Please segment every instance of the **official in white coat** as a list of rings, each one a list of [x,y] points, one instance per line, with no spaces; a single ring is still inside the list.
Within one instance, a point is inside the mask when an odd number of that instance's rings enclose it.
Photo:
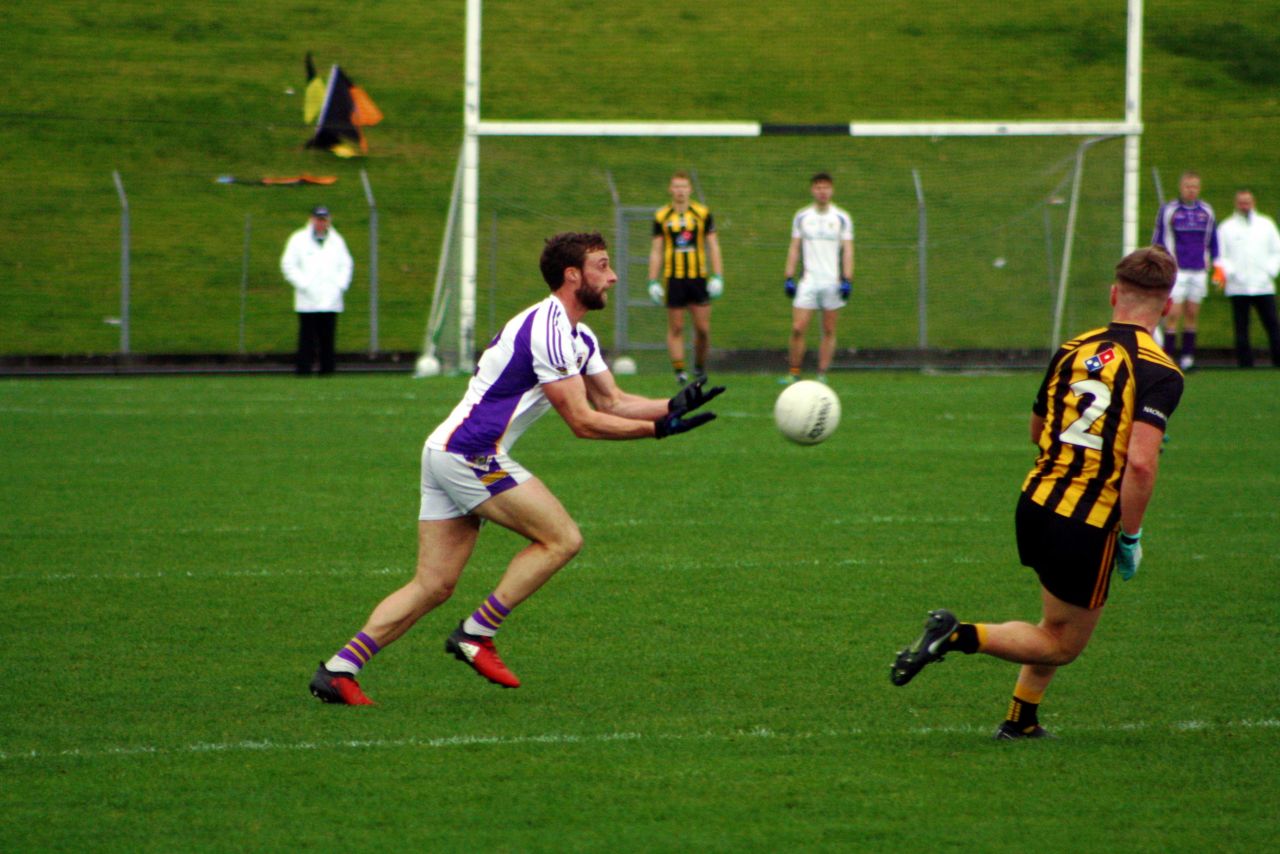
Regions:
[[[1280,273],[1280,232],[1272,218],[1256,211],[1254,195],[1248,190],[1241,190],[1236,193],[1234,214],[1219,226],[1217,233],[1225,295],[1231,300],[1234,321],[1237,362],[1240,367],[1252,367],[1254,360],[1249,334],[1249,317],[1251,308],[1257,312],[1268,337],[1272,365],[1280,368],[1280,324],[1277,314],[1275,277]]]
[[[334,373],[337,318],[344,309],[344,295],[350,284],[353,272],[353,261],[343,238],[330,223],[330,212],[326,206],[316,206],[312,211],[308,225],[290,235],[281,259],[281,272],[295,290],[294,306],[299,320],[296,374],[309,375],[318,360],[320,374]]]

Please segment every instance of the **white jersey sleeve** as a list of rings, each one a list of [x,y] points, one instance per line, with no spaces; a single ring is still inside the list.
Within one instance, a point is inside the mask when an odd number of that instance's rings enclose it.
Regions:
[[[530,333],[530,347],[533,369],[539,383],[555,382],[566,378],[577,371],[573,335],[574,331],[566,313],[558,300],[551,299],[545,302],[535,316]]]
[[[840,207],[833,206],[841,224],[840,241],[852,241],[854,238],[854,229],[853,220],[849,213]]]
[[[791,239],[803,238],[802,221],[805,214],[810,208],[806,208],[799,211],[793,216],[791,231]]]

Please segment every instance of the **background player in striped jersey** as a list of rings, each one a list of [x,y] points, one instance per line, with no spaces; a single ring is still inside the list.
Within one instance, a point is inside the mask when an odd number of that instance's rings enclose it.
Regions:
[[[653,223],[653,236],[648,266],[648,289],[651,300],[658,305],[666,304],[668,311],[667,345],[676,379],[682,384],[688,381],[685,358],[684,333],[684,314],[687,310],[694,325],[694,379],[704,378],[710,338],[711,301],[720,297],[723,292],[723,265],[713,214],[705,205],[692,200],[692,184],[689,174],[678,170],[672,177],[669,186],[671,202],[656,211]]]
[[[1179,268],[1172,294],[1172,307],[1164,322],[1164,346],[1166,351],[1185,371],[1194,365],[1199,308],[1207,294],[1208,266],[1216,261],[1218,254],[1215,214],[1211,206],[1200,199],[1201,181],[1197,173],[1188,171],[1180,177],[1179,198],[1162,205],[1157,216],[1152,243],[1163,247],[1174,256]],[[1182,329],[1181,348],[1178,339],[1178,329],[1180,322]]]
[[[690,430],[716,417],[711,412],[689,414],[724,390],[691,383],[670,400],[644,398],[621,391],[601,356],[598,339],[582,320],[589,311],[603,309],[617,276],[611,267],[605,241],[598,233],[556,235],[547,241],[539,267],[552,295],[512,318],[482,354],[462,400],[426,440],[422,455],[418,561],[415,577],[376,606],[359,633],[316,671],[309,689],[324,702],[354,705],[371,704],[354,678],[371,657],[450,597],[475,545],[482,521],[490,520],[527,538],[530,543],[512,559],[494,591],[446,640],[445,649],[494,684],[517,688],[520,682],[499,658],[492,639],[510,611],[534,593],[577,553],[583,541],[577,525],[546,486],[507,455],[512,446],[529,425],[553,406],[580,438],[609,439],[661,438]]]
[[[1005,722],[996,730],[996,739],[1038,738],[1048,735],[1038,722],[1038,706],[1058,667],[1072,662],[1086,647],[1107,599],[1113,566],[1126,581],[1134,576],[1143,557],[1140,542],[1143,518],[1154,488],[1163,433],[1183,391],[1183,376],[1151,335],[1170,304],[1169,294],[1177,272],[1175,261],[1162,247],[1153,246],[1131,253],[1119,263],[1111,290],[1112,323],[1066,342],[1053,357],[1032,409],[1030,433],[1040,452],[1024,484],[1015,516],[1020,561],[1035,570],[1041,583],[1042,617],[1041,622],[960,623],[949,610],[930,611],[922,637],[898,654],[890,676],[895,685],[906,685],[922,668],[953,650],[968,654],[979,652],[1022,665]]]
[[[792,221],[791,238],[785,266],[785,294],[793,299],[792,325],[789,343],[789,373],[784,382],[795,382],[800,373],[805,349],[805,338],[815,311],[822,310],[821,337],[818,354],[818,380],[824,383],[835,351],[836,341],[837,312],[846,305],[851,293],[854,264],[854,224],[848,212],[832,203],[834,189],[831,175],[820,171],[811,178],[810,187],[813,203],[797,212]],[[804,273],[798,285],[794,279],[798,262],[802,260]]]

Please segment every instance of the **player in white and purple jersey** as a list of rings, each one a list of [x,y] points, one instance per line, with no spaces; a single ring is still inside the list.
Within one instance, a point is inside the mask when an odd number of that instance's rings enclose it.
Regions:
[[[1164,246],[1174,257],[1180,269],[1171,295],[1172,306],[1164,322],[1164,347],[1170,358],[1178,362],[1184,371],[1194,365],[1199,308],[1208,291],[1209,266],[1216,266],[1218,251],[1215,216],[1211,206],[1199,198],[1201,187],[1199,174],[1189,171],[1180,176],[1179,199],[1163,204],[1158,212],[1152,244]],[[1178,346],[1178,329],[1180,321],[1182,328],[1182,347]]]
[[[806,347],[806,335],[815,311],[822,311],[821,337],[818,351],[817,380],[824,382],[835,352],[837,312],[845,306],[851,294],[854,263],[854,225],[849,213],[832,202],[834,190],[832,177],[823,171],[811,177],[810,189],[814,202],[797,212],[792,221],[791,240],[785,265],[784,291],[792,300],[792,325],[789,343],[789,374],[783,378],[782,383],[795,382],[799,377]],[[803,261],[803,275],[798,284],[794,278],[799,261]]]
[[[533,594],[578,552],[583,542],[577,525],[545,485],[507,455],[527,426],[553,407],[579,437],[599,439],[661,438],[691,430],[715,418],[714,413],[689,414],[723,391],[722,387],[703,390],[703,380],[686,386],[671,400],[645,398],[621,391],[601,356],[598,339],[581,320],[589,311],[603,309],[617,276],[611,267],[605,241],[599,234],[567,233],[548,239],[539,265],[552,294],[511,319],[483,352],[463,399],[427,439],[422,454],[418,560],[415,578],[377,604],[360,632],[316,671],[309,690],[324,702],[352,705],[371,704],[354,678],[375,653],[404,634],[416,621],[449,598],[475,546],[482,520],[490,520],[527,538],[530,543],[514,557],[491,595],[447,637],[444,648],[488,680],[507,688],[521,683],[499,658],[492,639],[512,609]]]

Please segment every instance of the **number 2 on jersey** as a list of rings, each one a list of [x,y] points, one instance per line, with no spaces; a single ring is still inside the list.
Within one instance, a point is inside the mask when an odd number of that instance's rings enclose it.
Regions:
[[[1086,379],[1071,384],[1070,388],[1079,400],[1089,396],[1091,400],[1078,417],[1061,432],[1058,438],[1062,442],[1101,451],[1103,445],[1102,437],[1089,432],[1093,424],[1104,414],[1111,402],[1111,388],[1101,381],[1094,379]]]

